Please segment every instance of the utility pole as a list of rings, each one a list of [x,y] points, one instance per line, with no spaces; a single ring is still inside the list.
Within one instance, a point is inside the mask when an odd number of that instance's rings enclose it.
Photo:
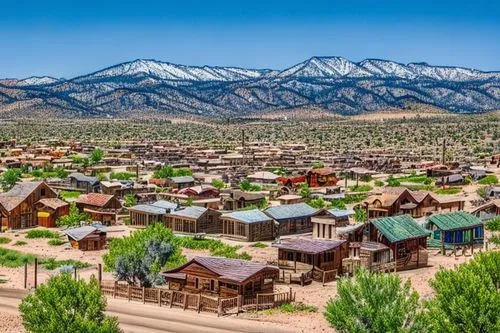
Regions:
[[[446,139],[443,139],[442,154],[441,164],[445,165],[445,161],[446,145]]]

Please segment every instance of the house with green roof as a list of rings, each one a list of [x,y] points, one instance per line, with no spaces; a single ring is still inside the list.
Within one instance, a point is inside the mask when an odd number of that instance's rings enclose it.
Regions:
[[[473,250],[474,244],[482,244],[484,239],[484,226],[479,218],[467,212],[462,211],[432,215],[427,218],[427,228],[432,231],[432,238],[440,241],[442,254],[445,254],[447,246],[453,246],[456,251],[456,246],[463,247],[471,247],[472,252]]]
[[[386,217],[368,220],[368,241],[377,242],[387,245],[392,251],[396,265],[396,269],[411,269],[426,266],[428,261],[427,242],[430,232],[422,227],[409,215],[400,215],[398,216]]]

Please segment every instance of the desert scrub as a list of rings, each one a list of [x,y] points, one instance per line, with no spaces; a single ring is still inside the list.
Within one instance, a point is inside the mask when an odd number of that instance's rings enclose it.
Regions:
[[[59,192],[60,197],[64,200],[73,199],[78,199],[81,194],[80,192],[76,191],[67,191],[63,190]]]
[[[0,244],[7,244],[11,242],[11,239],[7,237],[0,237]]]
[[[307,305],[302,302],[295,302],[291,303],[286,303],[282,304],[278,307],[265,310],[262,311],[263,314],[270,315],[274,315],[278,313],[314,313],[318,311],[318,308],[315,306]]]
[[[66,243],[67,242],[63,240],[58,238],[57,239],[53,238],[55,239],[50,239],[48,242],[49,245],[54,246],[58,246],[62,245]]]
[[[444,189],[438,189],[434,191],[436,194],[447,195],[452,195],[457,194],[461,192],[461,188],[446,188]]]
[[[61,266],[72,266],[76,268],[85,268],[90,267],[88,263],[75,260],[71,259],[63,260],[57,260],[53,258],[49,258],[47,259],[43,259],[39,261],[40,265],[46,269],[51,270],[53,270]]]
[[[374,184],[376,187],[380,187],[384,186],[385,183],[384,182],[379,180],[375,180],[374,183]]]
[[[39,238],[59,238],[59,233],[52,231],[44,229],[32,229],[34,230],[30,230],[26,235],[26,238],[30,239]]]
[[[35,259],[35,255],[29,254],[23,254],[14,250],[7,249],[3,248],[0,248],[0,266],[12,268],[22,267],[26,263],[33,264]]]
[[[478,181],[478,184],[485,185],[493,185],[498,184],[498,177],[495,175],[489,175],[483,178]]]
[[[12,245],[17,246],[23,246],[27,244],[27,242],[20,240],[17,241]]]
[[[349,190],[353,192],[368,192],[372,190],[373,188],[371,186],[367,185],[357,185],[349,187]]]
[[[191,237],[178,237],[178,236],[173,239],[177,245],[183,248],[203,250],[209,250],[211,255],[221,257],[247,260],[251,260],[252,257],[246,252],[238,253],[236,252],[243,246],[234,246],[226,244],[219,240],[209,239],[197,240]]]
[[[432,178],[428,177],[425,175],[411,175],[407,176],[395,178],[394,179],[395,181],[402,182],[419,183],[429,185],[432,183]]]
[[[269,246],[261,242],[257,242],[257,243],[252,244],[251,247],[256,248],[266,248]]]

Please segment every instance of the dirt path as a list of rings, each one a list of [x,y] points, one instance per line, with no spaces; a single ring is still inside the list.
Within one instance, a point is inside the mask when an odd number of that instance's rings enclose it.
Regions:
[[[167,333],[190,333],[194,332],[203,333],[219,332],[222,333],[258,333],[263,332],[276,333],[295,332],[289,328],[285,329],[275,324],[247,320],[237,319],[229,317],[218,317],[214,315],[198,314],[192,311],[184,311],[177,309],[167,309],[154,306],[135,303],[129,303],[125,301],[113,299],[108,299],[107,314],[118,317],[120,323],[120,327],[127,333],[156,333],[160,332]],[[19,315],[17,308],[22,298],[26,295],[26,291],[14,289],[6,289],[0,288],[0,312],[9,314],[11,316]],[[0,331],[4,331],[1,326]]]

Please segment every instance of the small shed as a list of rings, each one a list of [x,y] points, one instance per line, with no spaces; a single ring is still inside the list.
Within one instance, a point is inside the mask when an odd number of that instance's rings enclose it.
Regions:
[[[220,233],[222,228],[219,222],[220,213],[215,210],[197,206],[190,206],[183,209],[177,210],[172,210],[166,217],[166,226],[175,232],[188,233]]]
[[[98,224],[88,225],[79,227],[69,228],[62,231],[67,235],[67,236],[72,248],[77,249],[84,251],[97,250],[102,250],[106,248],[107,238],[107,231],[105,226]]]
[[[172,177],[168,178],[166,182],[168,186],[169,186],[173,189],[181,190],[181,189],[190,187],[194,186],[195,180],[192,176],[179,176],[177,177]]]
[[[69,203],[66,202],[58,198],[45,198],[39,200],[35,205],[37,211],[38,225],[45,227],[57,227],[56,223],[59,217],[69,214]]]

